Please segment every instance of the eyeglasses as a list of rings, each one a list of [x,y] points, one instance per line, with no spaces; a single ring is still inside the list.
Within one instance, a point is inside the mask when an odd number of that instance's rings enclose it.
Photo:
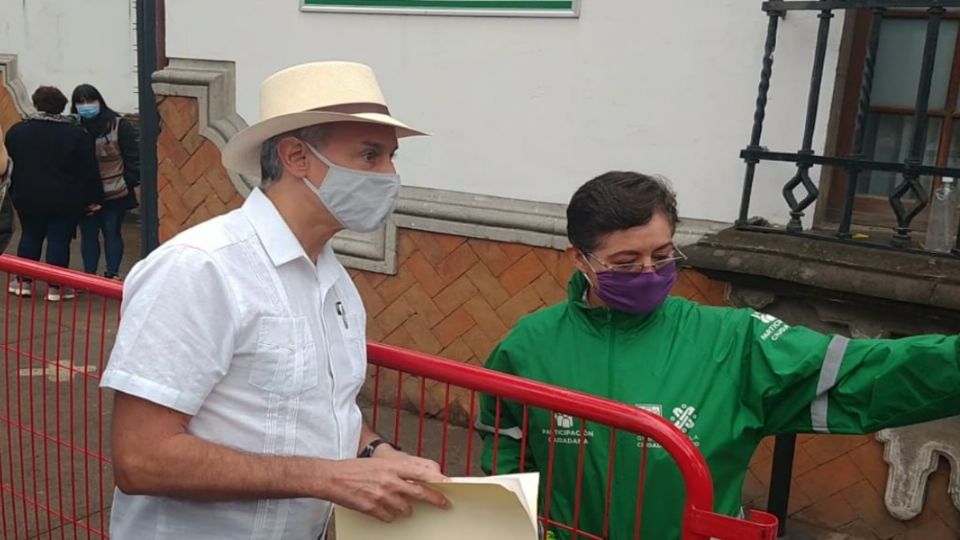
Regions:
[[[618,264],[610,264],[600,259],[592,253],[584,253],[586,258],[591,259],[597,263],[605,270],[613,272],[645,272],[649,270],[661,275],[670,273],[678,269],[687,258],[678,248],[673,247],[671,254],[667,256],[658,257],[654,257],[652,264],[646,264],[641,262],[637,262]]]

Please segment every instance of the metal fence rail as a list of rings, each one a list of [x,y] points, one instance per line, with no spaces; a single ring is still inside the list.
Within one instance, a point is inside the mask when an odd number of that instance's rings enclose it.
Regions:
[[[8,285],[17,278],[32,278],[33,297],[6,295],[3,313],[3,372],[0,376],[0,527],[3,538],[107,538],[109,509],[114,486],[110,467],[108,427],[111,395],[97,387],[119,322],[121,284],[7,256],[0,256],[0,274]],[[646,456],[654,445],[669,453],[678,469],[687,493],[681,510],[685,539],[771,539],[775,535],[776,519],[760,512],[751,513],[751,522],[713,513],[713,484],[706,463],[692,442],[669,421],[632,406],[400,348],[370,342],[368,379],[359,400],[374,428],[410,452],[437,460],[448,475],[478,475],[481,443],[474,427],[479,416],[478,399],[482,393],[496,400],[497,417],[493,424],[499,429],[501,405],[509,401],[523,405],[523,437],[530,435],[526,418],[540,411],[552,415],[549,433],[550,461],[540,471],[543,478],[540,523],[561,538],[599,539],[624,537],[611,531],[612,511],[609,486],[600,507],[586,488],[589,479],[583,463],[590,450],[585,435],[588,425],[610,430],[609,445],[627,439],[641,460],[635,500],[627,501],[635,538],[640,538]],[[553,465],[553,449],[560,439],[558,414],[579,426],[578,451],[580,458],[576,470]],[[77,289],[77,299],[57,303],[44,301],[42,293],[50,284]],[[574,502],[571,520],[552,518],[550,507],[560,497]],[[600,527],[581,527],[582,509],[589,501],[603,519]],[[607,485],[629,473],[616,469],[612,459],[605,468]],[[493,435],[494,462],[501,437]],[[576,488],[566,493],[560,483]],[[519,469],[530,468],[521,458]]]
[[[0,276],[5,290],[0,309],[3,324],[1,348],[4,369],[0,376],[0,538],[95,538],[106,537],[108,509],[113,486],[105,421],[109,413],[109,396],[99,391],[98,384],[118,322],[121,285],[115,282],[5,256],[0,256]],[[47,287],[75,288],[77,299],[55,303],[43,300]],[[17,276],[32,277],[32,296],[16,296],[6,292]]]
[[[750,522],[713,513],[713,486],[709,470],[702,456],[686,435],[665,419],[632,406],[557,387],[382,344],[369,343],[368,353],[372,366],[370,377],[374,392],[366,397],[371,406],[374,429],[393,436],[393,441],[423,456],[437,459],[447,474],[478,474],[479,441],[474,428],[479,416],[477,398],[482,393],[495,398],[497,414],[492,444],[495,464],[500,430],[500,410],[506,401],[522,404],[522,440],[527,441],[532,432],[527,422],[536,409],[550,414],[550,459],[538,471],[544,476],[540,521],[545,530],[555,530],[580,539],[622,538],[611,531],[611,486],[617,476],[628,473],[615,467],[612,450],[622,436],[642,439],[635,449],[641,466],[638,476],[643,479],[647,453],[656,445],[670,454],[681,473],[687,494],[683,513],[684,539],[727,538],[731,539],[770,538],[775,537],[776,519],[759,511],[752,513]],[[584,455],[588,452],[585,434],[592,424],[610,428],[609,439],[590,441],[598,445],[608,445],[609,458],[605,465],[606,477],[593,482],[603,484],[602,528],[589,531],[577,521],[584,498],[591,495],[584,492],[585,480]],[[579,433],[577,470],[561,471],[554,467],[553,455],[560,436],[556,418],[564,416],[572,419],[574,431]],[[574,503],[572,522],[561,522],[552,518],[550,512],[551,498],[559,495]],[[641,479],[631,506],[636,515],[630,518],[635,532],[633,538],[640,538],[645,487]],[[552,484],[560,475],[573,476],[574,493],[561,493]],[[450,466],[451,446],[460,448],[458,468]],[[424,438],[443,441],[439,446],[428,450],[423,444]],[[520,471],[530,470],[522,452],[518,463]],[[391,405],[393,420],[384,418],[383,405]],[[451,426],[462,426],[455,435],[451,435]]]
[[[923,165],[923,156],[929,120],[929,103],[941,23],[948,7],[960,7],[959,0],[824,0],[816,1],[778,0],[761,4],[768,17],[768,24],[750,142],[740,153],[746,165],[737,225],[740,229],[785,233],[821,239],[825,236],[804,231],[801,221],[809,207],[818,200],[820,191],[808,174],[812,166],[831,166],[845,172],[846,186],[840,223],[833,237],[844,242],[852,237],[851,226],[858,183],[863,172],[878,171],[896,172],[902,179],[887,199],[897,222],[891,242],[887,244],[874,243],[866,245],[907,250],[917,249],[911,239],[911,223],[928,205],[928,195],[920,180],[921,175],[960,177],[960,168]],[[887,11],[898,8],[926,10],[927,27],[922,57],[917,59],[921,68],[915,105],[914,125],[909,142],[909,151],[902,163],[870,159],[863,153],[880,36]],[[811,148],[818,112],[825,60],[834,10],[851,12],[860,9],[872,9],[871,26],[866,48],[851,150],[847,156],[828,156],[817,153]],[[765,117],[780,19],[788,12],[817,12],[819,23],[800,148],[795,152],[771,151],[760,144]],[[749,212],[757,165],[764,161],[790,162],[796,164],[796,172],[783,186],[782,195],[790,211],[790,219],[785,229],[751,223]],[[952,255],[960,257],[960,234]],[[915,202],[907,203],[911,196]]]

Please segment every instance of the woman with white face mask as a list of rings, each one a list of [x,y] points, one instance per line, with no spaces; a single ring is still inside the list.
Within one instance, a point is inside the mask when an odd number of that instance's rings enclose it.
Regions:
[[[85,216],[80,222],[81,242],[81,252],[85,273],[97,274],[100,259],[102,234],[106,266],[104,276],[118,280],[124,249],[124,245],[121,228],[127,211],[137,207],[138,203],[134,189],[139,185],[139,154],[137,129],[133,124],[108,107],[99,91],[90,84],[81,84],[73,90],[71,112],[79,117],[82,126],[95,138],[97,159],[103,184],[104,202],[100,209]]]

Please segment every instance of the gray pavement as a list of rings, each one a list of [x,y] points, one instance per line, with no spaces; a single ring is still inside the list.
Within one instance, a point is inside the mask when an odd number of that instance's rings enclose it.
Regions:
[[[141,248],[139,219],[137,214],[132,213],[127,216],[123,229],[125,248],[124,256],[121,266],[121,274],[125,275],[140,257]],[[82,271],[79,236],[71,244],[70,268]],[[18,227],[4,253],[15,255],[20,236]],[[102,275],[105,263],[102,255],[98,272]]]
[[[102,538],[108,526],[108,511],[112,494],[112,471],[108,464],[110,395],[99,391],[97,385],[113,341],[119,308],[118,302],[82,294],[73,300],[54,303],[43,300],[44,284],[36,283],[36,294],[30,298],[13,297],[4,290],[0,296],[0,350],[4,368],[0,373],[0,537],[9,539],[30,538]],[[126,273],[140,255],[139,224],[131,218],[124,228],[126,251],[122,272]],[[82,270],[78,238],[71,245],[71,269]],[[5,252],[15,255],[19,236],[17,232]],[[0,282],[6,287],[8,276],[0,272]]]

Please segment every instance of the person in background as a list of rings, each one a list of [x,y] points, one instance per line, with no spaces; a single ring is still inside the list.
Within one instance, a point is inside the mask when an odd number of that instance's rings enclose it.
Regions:
[[[81,84],[75,88],[72,94],[71,112],[79,116],[81,125],[95,140],[96,155],[103,187],[104,197],[101,210],[84,216],[80,221],[81,253],[85,273],[97,274],[101,252],[101,233],[106,265],[104,277],[118,280],[124,251],[122,226],[126,212],[138,206],[135,188],[140,185],[138,135],[136,127],[107,106],[100,92],[91,84]]]
[[[10,160],[4,144],[0,143],[0,252],[1,253],[5,251],[10,241],[14,231],[14,225],[12,201],[8,195],[10,180],[10,175],[12,168],[12,161]],[[0,126],[0,142],[3,140],[3,133],[2,126]]]
[[[22,229],[17,256],[39,261],[46,240],[46,263],[65,268],[69,266],[70,244],[75,234],[78,222],[84,214],[99,209],[103,194],[92,138],[71,117],[62,115],[68,100],[58,88],[42,85],[31,97],[37,112],[10,128],[4,140],[9,157],[15,164],[11,178],[10,195]],[[28,297],[33,294],[32,283],[27,279],[13,278],[8,285],[8,293]],[[47,290],[47,300],[54,301],[73,298],[75,294],[71,289],[51,285]]]

